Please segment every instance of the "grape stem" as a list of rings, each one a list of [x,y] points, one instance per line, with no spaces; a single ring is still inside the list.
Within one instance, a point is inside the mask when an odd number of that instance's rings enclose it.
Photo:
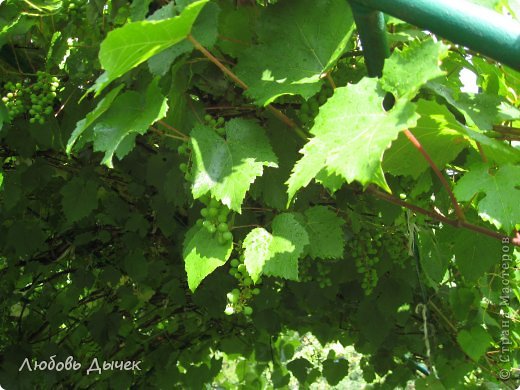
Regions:
[[[175,139],[178,140],[184,141],[188,139],[187,137],[181,137],[174,135],[166,133],[157,129],[152,126],[149,127],[150,131],[151,131],[162,136]]]
[[[214,56],[205,48],[190,34],[186,37],[194,46],[198,50],[214,64],[225,74],[244,90],[249,89],[248,85],[244,82],[235,74],[229,69],[218,59]],[[270,104],[266,106],[274,115],[284,123],[295,131],[297,135],[305,141],[308,139],[307,135],[288,117],[282,112]]]
[[[455,210],[457,217],[460,221],[464,221],[465,217],[463,212],[455,197],[450,185],[439,169],[435,163],[416,137],[412,133],[409,129],[405,129],[404,132],[405,135],[412,144],[422,155],[426,160],[437,176],[448,193],[452,204]]]
[[[500,240],[506,240],[516,246],[520,246],[520,233],[517,233],[517,236],[513,238],[477,225],[474,225],[465,221],[450,219],[435,211],[431,211],[409,203],[404,201],[389,194],[382,192],[371,186],[369,186],[366,190],[375,196],[394,204],[404,207],[413,211],[430,217],[434,219],[457,228],[463,228]]]
[[[189,137],[185,135],[185,134],[178,130],[174,127],[170,125],[162,120],[159,120],[158,123],[162,125],[162,126],[175,133],[180,137],[186,140],[190,139],[189,138]]]

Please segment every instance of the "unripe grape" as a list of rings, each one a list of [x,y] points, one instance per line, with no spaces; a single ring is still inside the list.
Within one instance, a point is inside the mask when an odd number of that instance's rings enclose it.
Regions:
[[[230,315],[234,314],[235,311],[233,307],[229,306],[227,306],[224,312],[226,315]]]
[[[214,208],[215,207],[210,207],[208,210],[208,216],[214,218],[212,217],[216,217],[218,214],[218,209]]]
[[[223,238],[227,241],[231,241],[233,238],[233,236],[231,232],[227,231],[228,232],[223,233]]]
[[[227,298],[230,303],[237,303],[239,299],[239,295],[236,295],[230,292],[230,293],[227,294]]]
[[[243,310],[243,311],[246,316],[250,316],[253,312],[253,309],[249,306],[245,306]]]
[[[218,226],[218,231],[223,232],[227,232],[229,229],[228,225],[226,224],[228,223],[220,223]]]
[[[260,294],[260,290],[259,288],[255,288],[252,290],[252,294],[254,295],[258,295]]]
[[[240,263],[238,259],[234,258],[230,261],[230,265],[235,268],[239,266]]]

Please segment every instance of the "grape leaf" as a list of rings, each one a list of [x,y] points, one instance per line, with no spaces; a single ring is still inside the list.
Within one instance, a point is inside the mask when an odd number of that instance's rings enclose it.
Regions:
[[[431,39],[422,42],[417,40],[412,42],[402,50],[396,49],[389,59],[388,58],[385,62],[381,84],[386,91],[393,93],[397,100],[401,98],[409,99],[414,97],[418,90],[428,81],[443,75],[445,72],[440,69],[439,64],[442,59],[447,56],[449,47],[439,42],[435,42]]]
[[[258,105],[267,105],[279,96],[286,94],[298,94],[307,99],[320,90],[320,80],[324,72],[328,71],[342,53],[353,31],[353,19],[350,8],[344,0],[286,0],[269,7],[259,20],[258,37],[260,43],[246,50],[240,57],[234,72],[250,87],[245,93],[255,100]]]
[[[458,130],[468,137],[475,151],[481,148],[488,161],[492,161],[498,164],[516,163],[520,161],[520,149],[512,147],[508,143],[491,138],[480,132],[471,129],[467,127],[462,127]]]
[[[240,119],[233,119],[226,124],[226,136],[225,140],[209,127],[198,125],[191,132],[194,155],[194,165],[193,169],[194,179],[192,189],[193,197],[196,199],[209,192],[218,200],[232,209],[241,212],[241,205],[250,186],[254,182],[255,178],[263,174],[263,167],[277,167],[277,159],[273,152],[263,129],[256,122]]]
[[[279,277],[292,280],[298,280],[298,260],[303,251],[305,246],[309,244],[309,238],[305,229],[291,213],[284,213],[275,217],[272,223],[272,234],[263,228],[255,228],[247,235],[243,242],[246,269],[255,283],[262,274]]]
[[[455,159],[468,143],[460,132],[464,132],[463,127],[454,117],[447,108],[432,101],[419,100],[417,104],[417,113],[421,116],[412,132],[435,163],[441,169],[448,163]],[[401,133],[384,155],[383,166],[384,170],[395,175],[409,175],[416,179],[429,168],[429,164],[419,151],[415,148],[405,135]]]
[[[426,276],[432,281],[434,286],[440,283],[443,279],[448,268],[450,256],[446,249],[446,245],[441,241],[440,243],[431,230],[423,230],[419,232],[418,238],[421,267]]]
[[[485,272],[489,271],[491,267],[497,263],[501,257],[501,248],[500,241],[486,236],[478,236],[471,232],[466,230],[459,230],[454,234],[450,236],[453,238],[453,252],[455,256],[457,267],[460,271],[462,275],[468,282],[472,283],[478,280]]]
[[[493,341],[491,337],[481,326],[476,326],[469,330],[470,331],[464,329],[459,332],[457,336],[457,341],[465,353],[471,358],[477,362],[480,358],[486,351],[492,341]]]
[[[157,80],[154,80],[148,87],[145,94],[134,91],[125,92],[116,99],[110,108],[97,122],[94,126],[94,150],[106,153],[101,163],[113,168],[113,164],[112,160],[115,153],[120,158],[124,157],[134,145],[134,139],[137,134],[144,134],[148,129],[151,124],[165,116],[168,108],[167,100],[161,93]]]
[[[315,136],[302,148],[303,158],[297,162],[288,181],[288,191],[290,201],[298,189],[305,186],[325,167],[328,174],[337,174],[349,183],[356,180],[363,184],[374,183],[390,191],[383,174],[381,163],[384,152],[402,129],[413,127],[418,117],[415,111],[415,104],[403,101],[399,102],[389,112],[383,109],[384,92],[379,85],[377,80],[365,78],[357,84],[336,89],[334,94],[321,108],[311,132]]]
[[[80,177],[75,177],[61,188],[62,204],[63,211],[69,223],[76,222],[89,215],[92,211],[96,209],[98,205],[97,193],[98,187],[97,182]]]
[[[455,195],[459,201],[470,201],[477,195],[482,193],[486,196],[477,201],[477,209],[481,218],[504,230],[509,233],[513,231],[516,225],[520,223],[520,209],[518,206],[518,200],[520,196],[520,166],[516,166],[511,164],[501,166],[495,169],[491,168],[486,164],[479,164],[472,167],[457,183],[454,190]]]
[[[218,25],[218,18],[220,10],[218,6],[213,3],[209,3],[202,10],[193,25],[192,32],[193,37],[205,48],[211,48],[215,43],[218,33],[217,29]],[[151,73],[157,76],[163,76],[168,71],[175,60],[181,55],[192,51],[194,47],[192,43],[185,39],[155,55],[148,60],[148,66]]]
[[[187,232],[184,242],[183,255],[188,281],[188,286],[193,293],[200,284],[204,278],[211,274],[214,270],[226,263],[230,256],[233,248],[232,241],[223,245],[219,243],[216,237],[210,233],[206,228],[195,226]]]
[[[191,32],[192,26],[200,12],[208,0],[200,0],[187,6],[180,15],[172,18],[158,21],[152,21],[148,20],[130,23],[109,32],[107,36],[100,46],[99,60],[105,72],[99,77],[92,89],[98,94],[114,80],[155,55],[186,38]]]
[[[344,359],[326,359],[323,363],[323,375],[326,379],[329,385],[334,386],[338,385],[341,380],[348,374],[349,364],[348,360]]]
[[[427,87],[443,98],[450,104],[462,113],[469,126],[475,126],[481,130],[492,130],[493,125],[501,122],[520,118],[520,110],[511,105],[502,97],[485,93],[473,94],[475,93],[462,93],[447,86],[435,81],[427,83]]]
[[[245,49],[251,45],[254,37],[253,29],[255,26],[257,13],[255,7],[237,7],[227,1],[221,4],[222,11],[219,18],[219,24],[218,31],[222,38],[218,43],[219,48],[225,53],[235,58],[241,54]]]
[[[86,130],[102,115],[110,108],[112,103],[119,93],[124,86],[124,84],[122,84],[112,90],[101,99],[98,103],[95,109],[86,115],[86,117],[77,122],[76,126],[69,139],[67,145],[66,150],[67,154],[70,154],[74,145]]]
[[[327,259],[337,259],[343,256],[345,241],[345,237],[342,228],[345,222],[342,218],[338,217],[333,211],[324,206],[315,206],[306,210],[304,214],[306,218],[306,228],[309,235],[309,247],[308,251],[310,256],[314,259],[318,258]]]

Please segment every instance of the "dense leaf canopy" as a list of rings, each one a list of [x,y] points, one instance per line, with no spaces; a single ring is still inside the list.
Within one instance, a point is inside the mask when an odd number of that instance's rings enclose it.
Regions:
[[[386,20],[391,52],[380,78],[368,78],[351,8],[346,0],[0,0],[0,387],[7,389],[190,389],[351,388],[516,389],[520,384],[520,274],[518,270],[520,238],[520,72],[389,16]],[[519,20],[520,8],[517,0],[473,1]]]

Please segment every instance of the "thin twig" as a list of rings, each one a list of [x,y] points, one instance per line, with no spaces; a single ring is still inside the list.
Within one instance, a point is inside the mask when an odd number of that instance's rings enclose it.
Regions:
[[[151,126],[150,127],[149,129],[153,132],[162,136],[178,140],[185,141],[186,138],[182,138],[174,135],[163,132]]]
[[[520,241],[516,238],[512,238],[500,233],[488,229],[477,225],[474,225],[465,221],[450,219],[437,212],[428,210],[404,201],[389,194],[380,191],[372,187],[368,187],[367,191],[380,198],[394,204],[404,207],[413,211],[430,217],[434,219],[457,228],[463,228],[500,240],[509,240],[513,245],[520,246]]]
[[[498,132],[511,134],[516,135],[520,135],[520,128],[513,127],[500,125],[494,125],[493,128],[494,131]]]
[[[479,151],[479,153],[483,161],[483,162],[487,163],[488,161],[487,156],[486,156],[481,144],[478,141],[477,143],[477,147]]]
[[[169,130],[177,134],[178,136],[183,138],[187,140],[190,138],[174,127],[170,125],[162,120],[159,120],[158,123],[165,127]]]
[[[229,69],[218,59],[214,56],[206,49],[190,34],[187,38],[194,46],[198,50],[221,70],[225,74],[238,85],[245,90],[249,89],[248,85],[243,81]],[[292,120],[279,110],[271,105],[268,105],[267,108],[279,119],[294,130],[298,136],[300,136],[303,140],[307,140],[308,137],[305,134]]]
[[[330,73],[327,73],[326,76],[329,83],[334,90],[337,88],[335,83]]]
[[[442,183],[448,193],[457,216],[461,221],[465,221],[465,217],[463,212],[455,197],[450,185],[437,166],[423,147],[416,137],[412,134],[410,130],[404,129],[404,134],[417,150],[421,153]]]

